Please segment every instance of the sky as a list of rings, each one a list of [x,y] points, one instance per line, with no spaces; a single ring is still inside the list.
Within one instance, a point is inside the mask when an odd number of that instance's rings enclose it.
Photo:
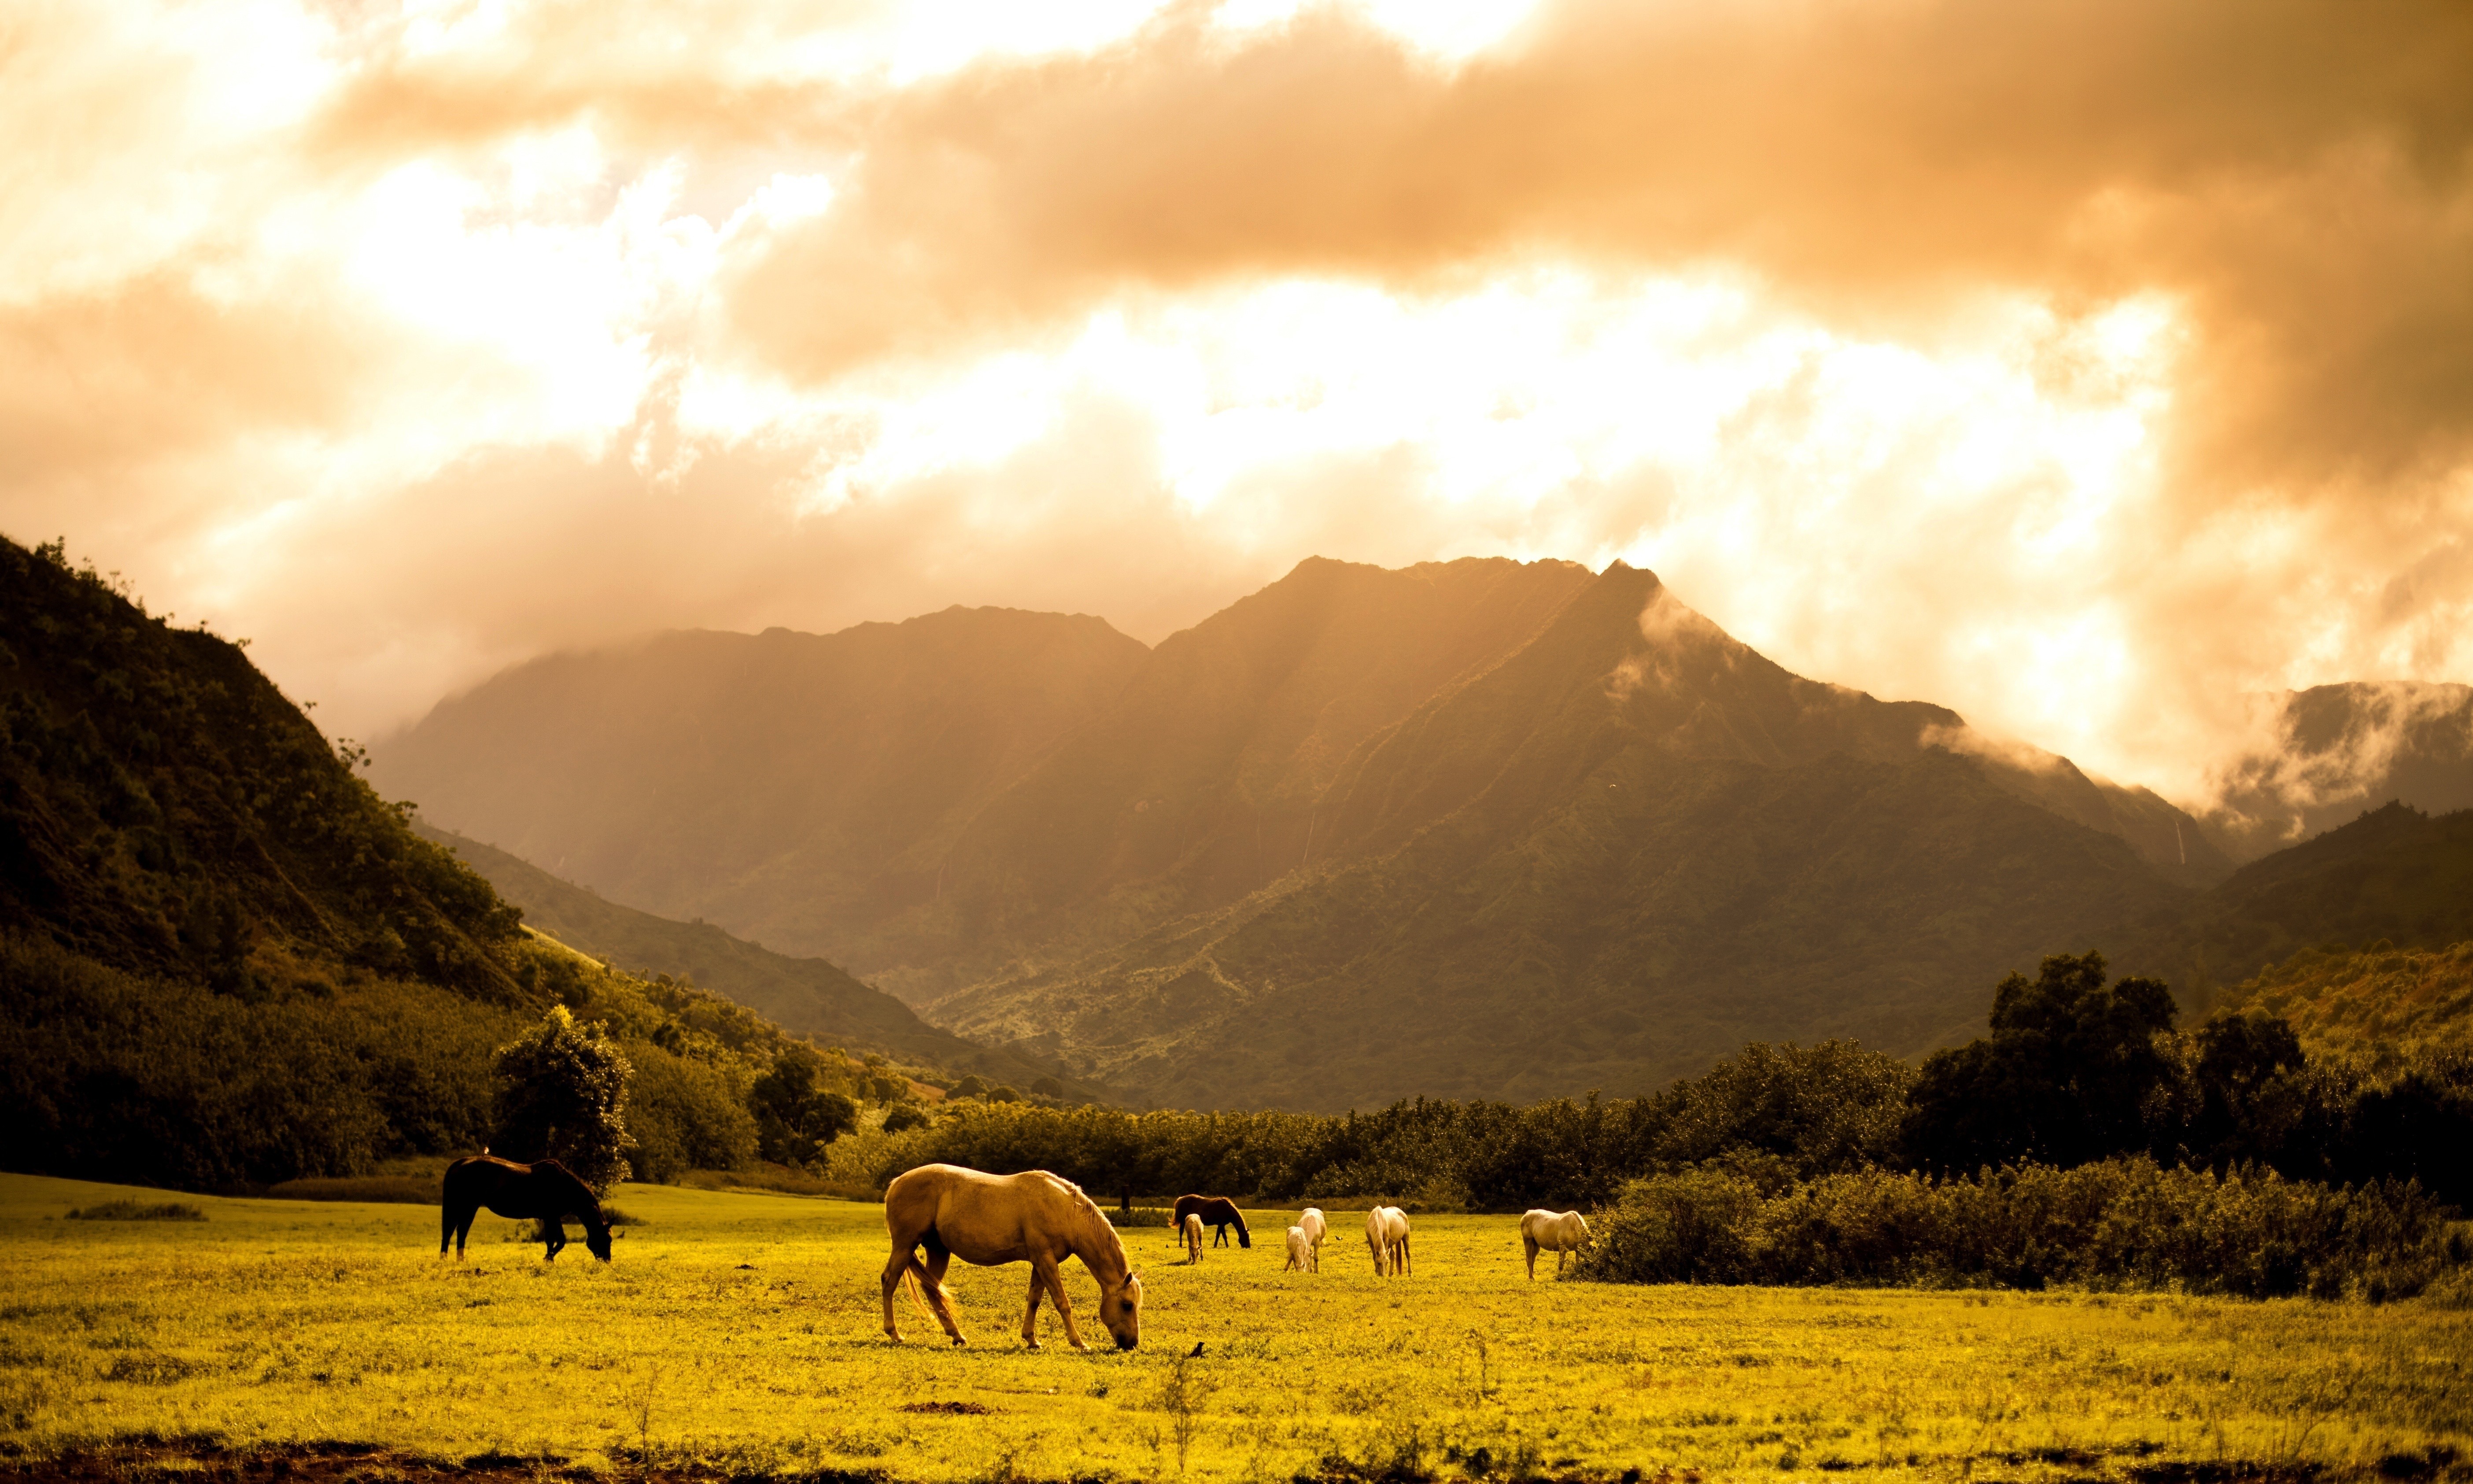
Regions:
[[[0,527],[120,573],[154,609],[232,636],[333,734],[378,739],[515,661],[672,627],[828,630],[962,604],[1094,612],[1153,642],[1317,555],[1386,564],[1491,554],[1652,567],[1685,602],[1800,674],[1957,708],[1978,726],[2195,802],[2270,691],[2340,680],[2473,678],[2473,7],[2382,0],[1435,0],[1021,3],[228,0],[17,0],[0,20]]]

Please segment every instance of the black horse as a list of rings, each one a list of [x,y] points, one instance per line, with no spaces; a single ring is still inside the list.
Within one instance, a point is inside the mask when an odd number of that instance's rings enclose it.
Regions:
[[[571,1214],[585,1225],[587,1248],[602,1262],[611,1259],[612,1234],[589,1187],[555,1159],[526,1164],[485,1154],[453,1161],[444,1172],[442,1204],[442,1258],[451,1244],[459,1259],[464,1256],[466,1238],[480,1208],[512,1219],[540,1221],[545,1240],[545,1260],[553,1260],[567,1242],[563,1221]]]
[[[1237,1231],[1239,1247],[1251,1249],[1250,1231],[1234,1202],[1226,1198],[1188,1194],[1178,1198],[1173,1207],[1172,1223],[1180,1231],[1188,1214],[1198,1215],[1204,1224],[1214,1229],[1214,1246],[1226,1244],[1226,1227],[1234,1225]]]

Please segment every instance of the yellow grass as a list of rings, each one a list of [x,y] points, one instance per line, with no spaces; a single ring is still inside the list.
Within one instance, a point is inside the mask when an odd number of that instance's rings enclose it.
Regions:
[[[1357,1212],[1337,1211],[1319,1277],[1282,1273],[1284,1212],[1255,1217],[1261,1241],[1181,1268],[1164,1229],[1127,1233],[1149,1294],[1140,1351],[1075,1354],[1049,1317],[1046,1351],[1027,1354],[1016,1336],[1027,1270],[956,1268],[952,1284],[972,1345],[955,1352],[902,1300],[903,1347],[878,1333],[876,1279],[885,1250],[878,1207],[794,1196],[626,1186],[612,1200],[638,1219],[605,1268],[574,1246],[552,1267],[485,1214],[468,1264],[436,1259],[436,1211],[417,1207],[188,1198],[206,1223],[68,1222],[68,1209],[160,1193],[11,1175],[0,1179],[0,1443],[37,1455],[147,1434],[214,1436],[232,1446],[343,1438],[451,1459],[484,1452],[551,1454],[625,1475],[641,1458],[766,1472],[880,1469],[905,1480],[1077,1475],[1286,1480],[1331,1456],[1459,1478],[1476,1467],[1500,1474],[1674,1469],[1737,1479],[1845,1468],[1873,1477],[2083,1478],[2186,1461],[2308,1462],[2365,1473],[2382,1458],[2467,1443],[2473,1314],[2422,1304],[2374,1307],[2127,1296],[1618,1287],[1524,1281],[1516,1217],[1416,1217],[1415,1276],[1386,1282],[1371,1276]],[[903,1412],[929,1400],[978,1403],[986,1416]],[[1096,1289],[1076,1264],[1068,1279],[1087,1312]]]

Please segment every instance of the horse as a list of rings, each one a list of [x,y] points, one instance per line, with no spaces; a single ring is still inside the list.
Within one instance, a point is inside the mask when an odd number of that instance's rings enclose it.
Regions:
[[[1409,1225],[1405,1213],[1398,1208],[1378,1206],[1369,1211],[1366,1234],[1378,1276],[1406,1276],[1409,1271]]]
[[[1576,1211],[1555,1212],[1537,1208],[1526,1212],[1521,1220],[1521,1233],[1525,1250],[1528,1277],[1532,1281],[1539,1252],[1552,1250],[1557,1256],[1556,1275],[1561,1276],[1567,1256],[1583,1250],[1593,1239],[1584,1217]]]
[[[1182,1233],[1183,1243],[1187,1252],[1187,1265],[1198,1264],[1202,1259],[1204,1248],[1202,1220],[1198,1215],[1189,1213],[1183,1218]]]
[[[1308,1271],[1318,1272],[1319,1252],[1327,1233],[1327,1222],[1324,1214],[1319,1209],[1308,1208],[1301,1214],[1298,1225],[1303,1231],[1310,1248]]]
[[[442,1258],[451,1244],[459,1260],[464,1257],[467,1236],[482,1206],[506,1218],[540,1221],[545,1243],[544,1260],[553,1260],[567,1242],[563,1220],[572,1214],[585,1225],[587,1248],[602,1262],[611,1260],[612,1234],[597,1201],[584,1182],[553,1158],[526,1164],[485,1154],[454,1161],[444,1171],[442,1191]]]
[[[1187,1216],[1199,1214],[1204,1223],[1214,1229],[1214,1245],[1226,1245],[1226,1228],[1233,1224],[1237,1231],[1239,1247],[1251,1249],[1250,1233],[1244,1219],[1233,1201],[1226,1198],[1188,1194],[1178,1198],[1172,1209],[1172,1221],[1181,1229]]]
[[[897,1177],[886,1188],[883,1210],[893,1249],[881,1281],[884,1332],[898,1343],[901,1339],[894,1319],[893,1291],[906,1277],[912,1281],[914,1300],[924,1287],[927,1305],[955,1347],[965,1344],[942,1281],[952,1256],[980,1266],[1028,1261],[1033,1271],[1021,1333],[1027,1349],[1039,1350],[1035,1321],[1043,1292],[1052,1299],[1074,1349],[1087,1350],[1060,1277],[1063,1257],[1078,1257],[1100,1285],[1100,1319],[1120,1350],[1133,1350],[1139,1342],[1141,1286],[1115,1229],[1079,1186],[1044,1170],[1001,1177],[948,1164],[927,1164]]]
[[[1282,1271],[1311,1272],[1312,1251],[1306,1231],[1300,1226],[1290,1226],[1285,1232],[1286,1260]]]

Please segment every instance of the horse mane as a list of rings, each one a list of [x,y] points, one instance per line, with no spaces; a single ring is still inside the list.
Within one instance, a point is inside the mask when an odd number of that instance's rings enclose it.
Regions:
[[[535,1172],[551,1171],[581,1192],[584,1204],[575,1210],[574,1214],[590,1225],[607,1225],[598,1197],[594,1195],[588,1184],[554,1157],[533,1161],[532,1167]]]
[[[1078,1184],[1051,1174],[1050,1178],[1063,1187],[1098,1250],[1107,1251],[1113,1248],[1122,1262],[1125,1273],[1130,1276],[1134,1270],[1130,1255],[1125,1252],[1121,1235],[1097,1205],[1092,1200]],[[1092,1265],[1086,1256],[1084,1262],[1086,1269]]]

